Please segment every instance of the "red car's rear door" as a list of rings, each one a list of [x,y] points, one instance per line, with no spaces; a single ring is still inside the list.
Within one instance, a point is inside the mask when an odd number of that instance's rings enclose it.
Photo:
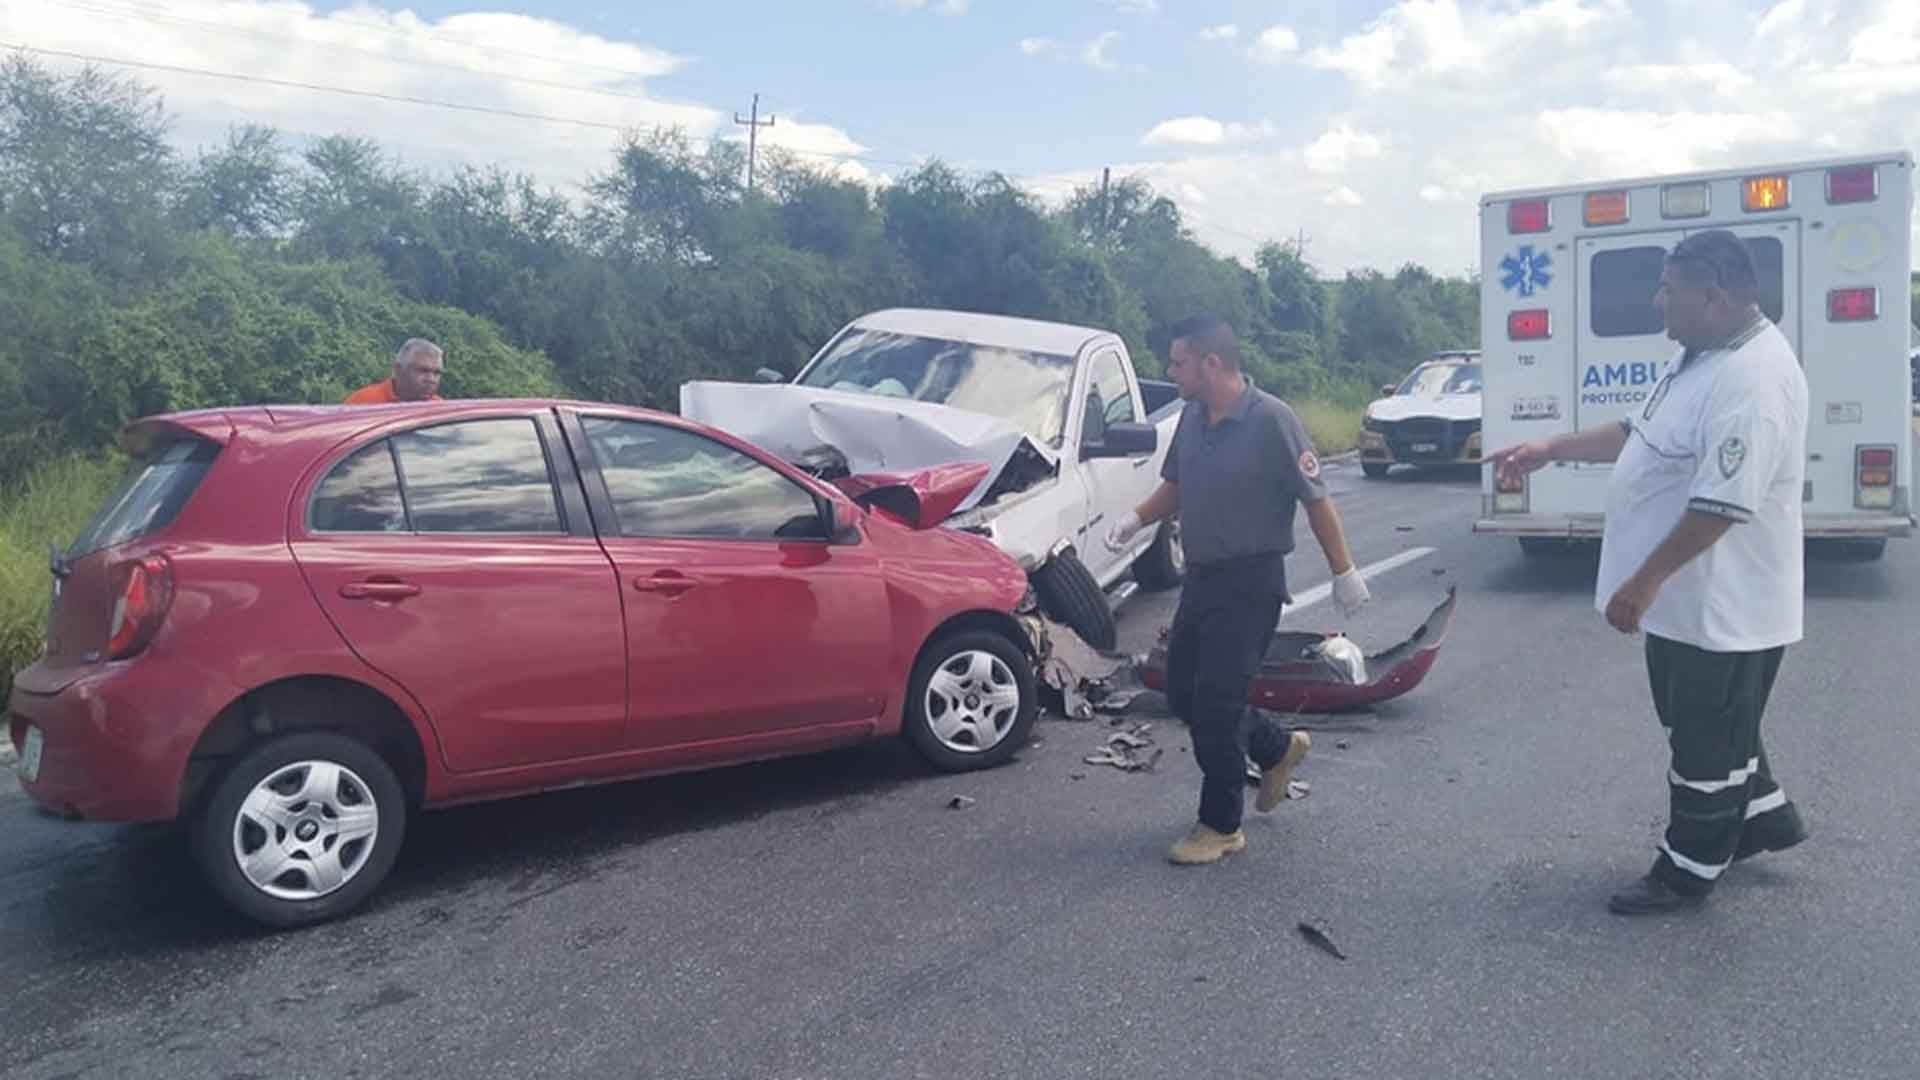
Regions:
[[[565,760],[619,749],[626,713],[626,649],[618,583],[608,558],[595,539],[575,474],[551,413],[519,410],[383,430],[338,450],[310,495],[293,505],[292,548],[319,603],[358,656],[413,694],[438,732],[447,768],[464,772]]]

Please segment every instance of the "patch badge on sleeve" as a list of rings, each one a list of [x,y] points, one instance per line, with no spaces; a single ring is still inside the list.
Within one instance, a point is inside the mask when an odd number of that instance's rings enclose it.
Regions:
[[[1720,445],[1718,452],[1718,460],[1719,468],[1725,478],[1730,479],[1738,472],[1744,463],[1747,450],[1744,442],[1738,435],[1729,435]]]
[[[1313,450],[1309,449],[1302,453],[1298,461],[1298,466],[1301,473],[1309,479],[1318,479],[1321,469],[1320,462]]]

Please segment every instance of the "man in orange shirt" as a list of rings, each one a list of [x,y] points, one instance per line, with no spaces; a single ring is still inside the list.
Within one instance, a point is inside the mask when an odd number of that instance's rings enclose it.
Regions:
[[[411,338],[401,346],[394,358],[391,377],[357,390],[344,399],[346,404],[368,404],[410,401],[439,400],[438,389],[443,373],[444,362],[442,349],[432,342],[419,338]]]

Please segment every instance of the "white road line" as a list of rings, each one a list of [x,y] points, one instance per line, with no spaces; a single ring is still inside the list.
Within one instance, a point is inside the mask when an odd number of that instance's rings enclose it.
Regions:
[[[1435,548],[1422,546],[1413,548],[1361,568],[1360,573],[1363,579],[1371,579],[1378,575],[1411,563],[1434,553]],[[1286,610],[1288,614],[1314,605],[1325,600],[1331,595],[1332,585],[1330,581],[1298,593],[1294,601]]]

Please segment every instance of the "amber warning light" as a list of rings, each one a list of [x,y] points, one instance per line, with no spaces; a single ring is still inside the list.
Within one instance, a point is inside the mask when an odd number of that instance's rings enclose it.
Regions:
[[[1749,212],[1784,209],[1789,205],[1789,188],[1787,176],[1782,175],[1747,178],[1743,185],[1743,205]]]

